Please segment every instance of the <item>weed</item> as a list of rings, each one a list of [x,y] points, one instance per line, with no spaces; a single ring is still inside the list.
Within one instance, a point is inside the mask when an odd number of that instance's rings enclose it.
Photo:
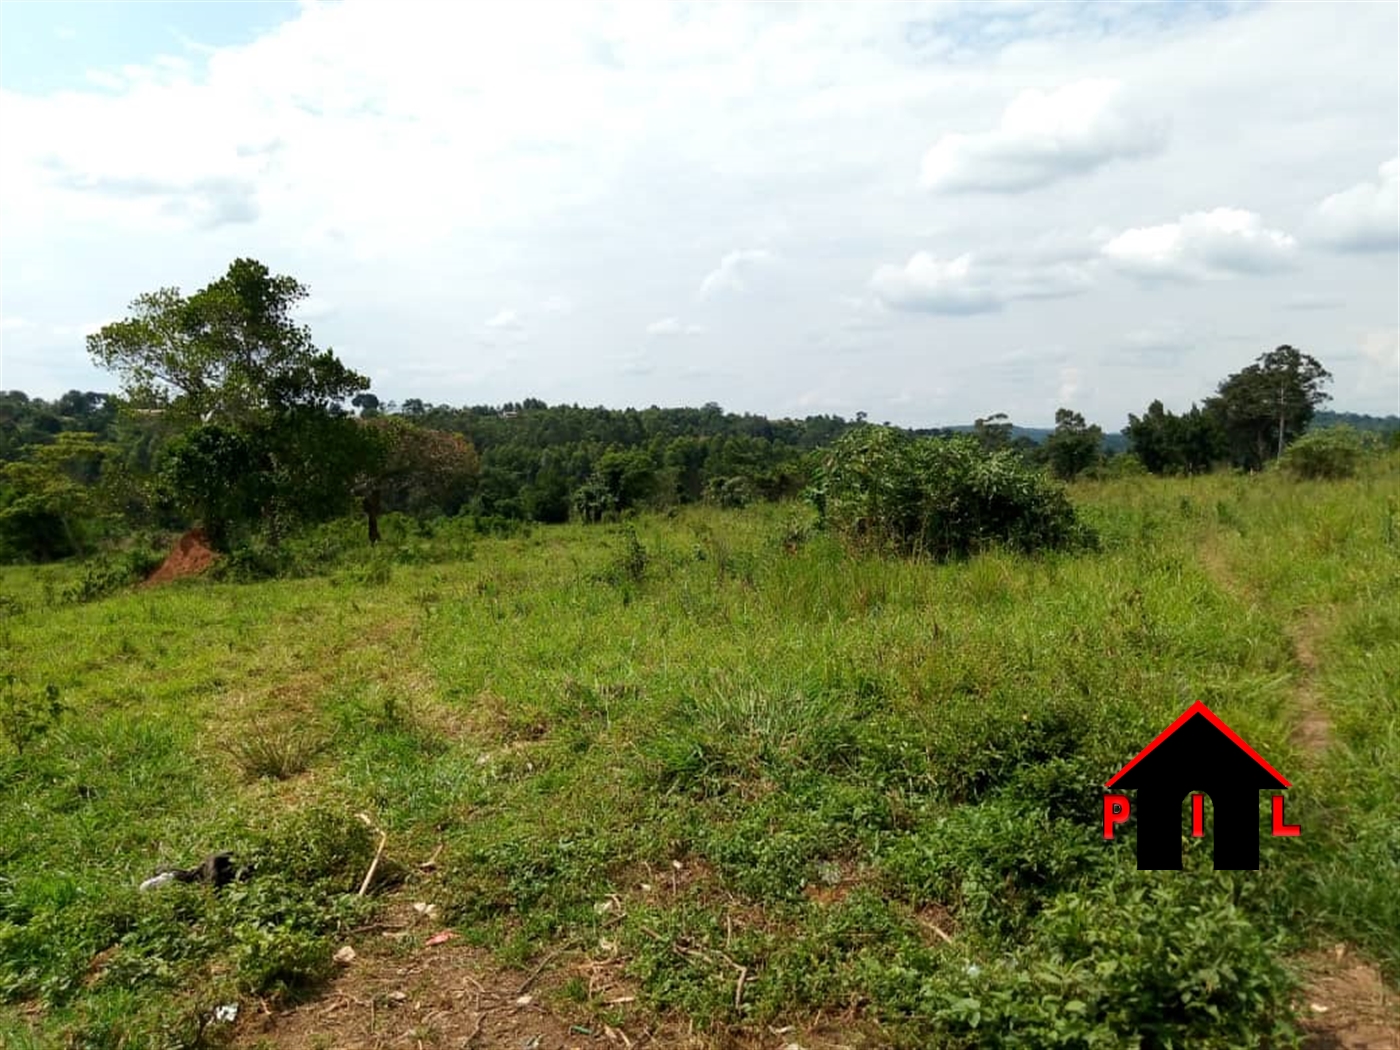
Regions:
[[[260,729],[233,743],[232,756],[245,777],[249,779],[267,778],[285,780],[304,772],[323,746],[322,742],[305,732],[294,730],[275,731]]]
[[[27,747],[52,729],[66,709],[61,701],[58,686],[49,682],[38,692],[22,688],[13,672],[0,676],[0,733],[21,756]]]

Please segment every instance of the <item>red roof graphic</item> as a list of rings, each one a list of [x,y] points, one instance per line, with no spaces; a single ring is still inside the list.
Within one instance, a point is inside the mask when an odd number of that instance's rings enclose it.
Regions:
[[[1185,723],[1198,714],[1202,716],[1259,765],[1273,776],[1285,787],[1291,786],[1289,781],[1276,770],[1246,743],[1203,703],[1198,701],[1192,705],[1170,725],[1155,738],[1135,757],[1109,780],[1105,786],[1110,787],[1172,735]]]

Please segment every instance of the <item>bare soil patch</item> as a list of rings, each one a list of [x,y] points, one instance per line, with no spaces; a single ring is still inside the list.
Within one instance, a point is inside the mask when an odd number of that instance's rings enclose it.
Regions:
[[[203,529],[195,528],[182,535],[163,563],[144,582],[141,586],[152,586],[203,573],[213,565],[217,557],[208,543],[208,538]]]
[[[1400,1050],[1400,1000],[1387,987],[1376,968],[1353,956],[1345,945],[1339,945],[1330,952],[1312,955],[1299,960],[1307,977],[1306,1000],[1303,1005],[1306,1050]]]

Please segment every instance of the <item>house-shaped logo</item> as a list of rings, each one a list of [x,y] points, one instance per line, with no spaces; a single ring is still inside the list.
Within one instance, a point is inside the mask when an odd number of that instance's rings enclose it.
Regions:
[[[1213,860],[1215,869],[1257,870],[1260,857],[1258,803],[1259,790],[1288,788],[1290,783],[1202,703],[1196,702],[1105,784],[1109,788],[1136,790],[1138,870],[1179,870],[1182,866],[1182,800],[1192,794],[1192,836],[1204,835],[1204,796],[1212,801],[1214,841]],[[1113,829],[1131,816],[1129,800],[1124,794],[1109,794],[1104,799],[1104,838],[1113,839]],[[1275,794],[1272,799],[1272,833],[1277,836],[1297,836],[1300,827],[1284,824],[1283,795]]]

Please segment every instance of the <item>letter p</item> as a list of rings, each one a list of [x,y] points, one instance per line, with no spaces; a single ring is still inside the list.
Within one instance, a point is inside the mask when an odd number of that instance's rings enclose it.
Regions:
[[[1104,797],[1103,821],[1104,833],[1104,838],[1110,840],[1114,838],[1114,826],[1127,821],[1130,815],[1129,799],[1125,795],[1111,794]]]

